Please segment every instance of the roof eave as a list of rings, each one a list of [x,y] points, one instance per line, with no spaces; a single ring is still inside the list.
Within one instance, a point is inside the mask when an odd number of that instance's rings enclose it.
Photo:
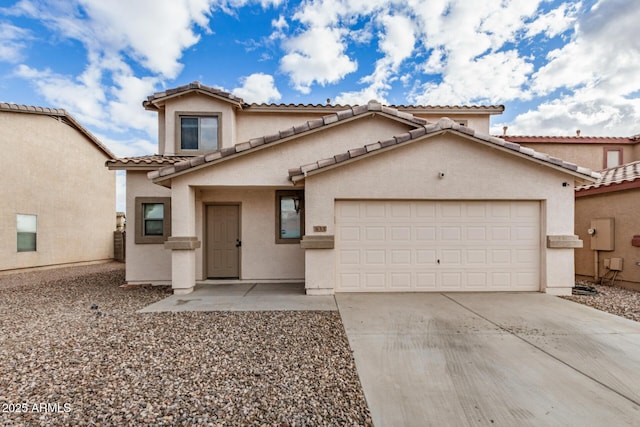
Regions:
[[[224,97],[207,91],[200,88],[192,88],[187,90],[166,95],[161,97],[149,99],[147,101],[143,101],[143,106],[146,110],[153,111],[158,111],[169,100],[186,95],[195,93],[204,95],[235,105],[237,108],[242,109],[244,104],[242,100],[236,100]]]
[[[551,163],[511,149],[490,142],[472,135],[453,129],[442,129],[442,130],[424,135],[418,138],[409,140],[402,143],[379,149],[360,156],[354,157],[332,165],[307,171],[297,175],[291,176],[290,179],[294,185],[306,179],[306,177],[325,172],[341,166],[349,164],[364,158],[368,158],[369,156],[389,151],[389,150],[427,139],[439,135],[447,133],[451,133],[498,150],[558,171],[573,176],[575,180],[581,183],[592,183],[598,181],[595,177],[571,170],[565,167]]]

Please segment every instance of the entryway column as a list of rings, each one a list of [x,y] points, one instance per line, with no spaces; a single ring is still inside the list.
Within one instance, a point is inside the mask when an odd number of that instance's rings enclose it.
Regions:
[[[196,279],[196,254],[195,250],[201,246],[201,242],[196,238],[195,221],[195,190],[188,185],[173,181],[171,195],[172,215],[172,235],[165,244],[165,248],[172,250],[172,288],[175,294],[188,294],[194,290]]]

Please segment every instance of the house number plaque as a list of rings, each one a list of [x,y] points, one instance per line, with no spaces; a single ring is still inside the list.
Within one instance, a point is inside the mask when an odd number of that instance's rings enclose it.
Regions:
[[[326,232],[327,230],[327,226],[325,225],[314,225],[313,227],[313,231],[316,232]]]

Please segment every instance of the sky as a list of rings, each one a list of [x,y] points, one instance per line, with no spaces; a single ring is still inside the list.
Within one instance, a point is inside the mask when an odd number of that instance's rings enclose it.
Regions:
[[[231,92],[250,103],[323,104],[329,99],[335,104],[362,104],[374,99],[388,105],[505,105],[505,113],[492,117],[492,134],[501,134],[505,125],[511,135],[574,135],[579,128],[583,136],[630,136],[640,134],[640,36],[636,35],[640,14],[639,0],[216,0],[0,0],[0,102],[66,109],[119,157],[157,153],[157,122],[155,114],[142,109],[142,101],[155,92],[196,81]],[[124,208],[123,179],[119,175],[118,209]]]

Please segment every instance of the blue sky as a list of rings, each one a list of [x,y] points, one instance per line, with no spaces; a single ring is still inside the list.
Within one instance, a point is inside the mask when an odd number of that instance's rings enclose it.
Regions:
[[[234,93],[248,102],[287,103],[324,103],[328,97],[334,103],[355,104],[374,99],[394,105],[505,105],[505,114],[493,118],[492,133],[500,133],[506,124],[510,134],[573,135],[578,128],[585,135],[631,136],[640,133],[640,38],[636,33],[640,12],[637,0],[314,0],[298,2],[281,0],[0,0],[0,101],[66,109],[120,157],[155,153],[157,124],[154,114],[143,110],[140,103],[151,93],[197,80]]]

